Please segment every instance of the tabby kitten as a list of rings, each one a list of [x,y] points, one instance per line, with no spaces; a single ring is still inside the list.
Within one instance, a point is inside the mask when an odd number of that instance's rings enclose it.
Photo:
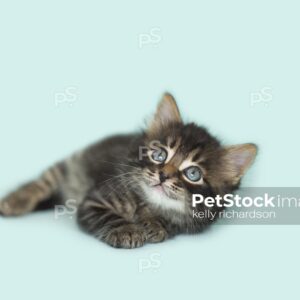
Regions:
[[[169,94],[165,94],[158,107],[152,122],[144,132],[110,137],[95,144],[50,168],[37,179],[26,184],[0,201],[0,213],[5,216],[18,216],[38,209],[65,203],[69,199],[76,199],[78,223],[83,230],[114,247],[125,248],[139,247],[147,243],[161,242],[180,233],[198,233],[212,221],[208,219],[193,218],[191,210],[202,211],[209,208],[199,205],[192,209],[192,194],[196,193],[208,196],[221,195],[236,190],[242,177],[255,158],[257,150],[255,144],[245,144],[228,147],[223,146],[203,128],[193,123],[184,124],[174,98]],[[219,207],[211,207],[211,211],[218,211]]]

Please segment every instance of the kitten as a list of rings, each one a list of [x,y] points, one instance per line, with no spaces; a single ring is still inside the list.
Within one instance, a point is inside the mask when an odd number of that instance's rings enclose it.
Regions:
[[[212,220],[192,218],[192,210],[201,211],[208,209],[202,205],[192,208],[192,194],[200,194],[207,196],[221,195],[236,190],[242,177],[256,156],[257,148],[254,144],[245,144],[227,147],[223,146],[203,128],[193,123],[184,124],[174,98],[169,94],[165,94],[159,105],[152,121],[144,132],[110,137],[95,144],[50,168],[37,179],[24,185],[9,195],[0,202],[0,213],[5,216],[13,216],[22,215],[31,211],[64,203],[69,199],[76,199],[78,224],[85,231],[114,247],[125,248],[139,247],[147,243],[161,242],[180,233],[196,233],[202,231]],[[211,211],[219,211],[219,207],[211,207]]]

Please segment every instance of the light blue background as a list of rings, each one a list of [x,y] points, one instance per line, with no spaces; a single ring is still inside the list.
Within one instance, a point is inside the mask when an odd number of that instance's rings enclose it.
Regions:
[[[299,1],[182,1],[178,4],[174,1],[17,1],[10,0],[0,2],[0,74],[1,196],[17,185],[37,175],[47,166],[92,142],[111,133],[126,132],[139,128],[145,118],[151,115],[162,92],[166,90],[173,92],[186,119],[195,121],[206,126],[227,144],[253,142],[261,146],[257,162],[245,178],[244,186],[299,186],[299,160],[300,144],[298,136],[299,110]],[[178,237],[163,244],[151,245],[133,251],[115,250],[80,232],[73,221],[66,218],[55,220],[52,212],[38,213],[15,219],[0,219],[1,252],[0,282],[2,299],[115,299],[122,297],[129,299],[191,299],[281,299],[285,296],[295,300],[298,294],[299,244],[300,227],[295,226],[215,226],[203,235]],[[55,105],[59,93],[64,93],[70,88],[76,88],[75,102]],[[139,264],[153,255],[159,254],[159,266],[139,271]],[[272,101],[251,104],[255,93],[260,92],[267,87]],[[157,33],[147,45],[139,42],[152,32]]]

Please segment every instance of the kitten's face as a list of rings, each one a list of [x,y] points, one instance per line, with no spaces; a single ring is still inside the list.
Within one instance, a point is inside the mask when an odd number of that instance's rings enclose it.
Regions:
[[[151,135],[151,139],[147,138],[145,144],[147,148],[146,154],[143,159],[143,179],[144,183],[143,187],[145,191],[149,201],[165,208],[173,208],[180,211],[184,211],[191,203],[192,195],[194,193],[206,195],[212,195],[213,191],[209,182],[208,167],[216,162],[221,149],[218,141],[209,135],[206,130],[193,124],[184,125],[180,123],[175,123],[161,132]],[[212,176],[216,176],[217,174],[210,172]]]
[[[194,124],[183,124],[175,101],[170,95],[166,95],[158,107],[154,120],[145,135],[145,142],[146,150],[141,158],[142,172],[142,176],[141,185],[148,201],[164,209],[172,209],[183,212],[187,210],[191,205],[192,194],[201,194],[205,196],[212,196],[218,193],[227,192],[234,189],[238,184],[242,175],[254,159],[256,152],[256,147],[252,144],[248,144],[224,148],[220,144],[217,140],[208,133],[205,129]]]

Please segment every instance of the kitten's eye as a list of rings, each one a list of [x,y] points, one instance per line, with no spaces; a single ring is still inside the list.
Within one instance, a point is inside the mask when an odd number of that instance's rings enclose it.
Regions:
[[[195,182],[199,181],[202,177],[202,173],[200,169],[196,166],[192,166],[190,167],[189,167],[184,170],[184,174],[187,178],[188,179],[193,182]]]
[[[165,150],[161,148],[158,149],[153,151],[151,156],[153,160],[157,162],[162,163],[167,159],[167,154],[166,150]]]

